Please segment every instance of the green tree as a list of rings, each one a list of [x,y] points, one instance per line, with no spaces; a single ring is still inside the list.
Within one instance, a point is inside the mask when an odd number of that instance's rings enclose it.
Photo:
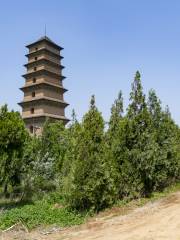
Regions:
[[[68,138],[66,129],[64,123],[61,121],[51,122],[47,121],[44,126],[43,131],[41,138],[41,155],[45,157],[44,161],[46,161],[52,159],[54,171],[60,172],[64,159],[69,142],[68,143]]]
[[[28,134],[25,128],[24,123],[19,113],[12,111],[8,111],[7,105],[3,105],[0,110],[0,183],[4,190],[4,194],[7,195],[8,193],[8,188],[14,189],[16,187],[21,185],[21,179],[24,168],[23,155],[24,151],[25,143],[28,137]]]
[[[140,182],[137,184],[138,190],[140,195],[147,195],[153,191],[153,182],[155,163],[157,155],[157,149],[158,147],[156,143],[153,129],[151,116],[148,110],[146,101],[142,86],[139,72],[136,73],[132,86],[132,90],[130,94],[130,104],[129,104],[127,116],[129,120],[129,130],[130,128],[129,134],[127,137],[127,142],[129,153],[129,159],[134,172],[136,173],[137,182]]]
[[[155,135],[155,140],[158,145],[159,149],[158,156],[156,160],[155,172],[154,177],[154,184],[157,189],[161,189],[166,186],[170,184],[171,182],[175,180],[179,173],[179,158],[178,154],[179,150],[178,151],[179,146],[178,127],[174,122],[171,117],[171,115],[168,106],[163,112],[161,105],[161,103],[156,94],[154,90],[150,90],[148,100],[148,108],[152,118],[152,127],[154,131]]]
[[[111,175],[114,179],[114,181],[116,184],[116,188],[120,198],[121,197],[123,196],[122,192],[124,192],[124,186],[123,182],[124,178],[121,177],[121,173],[122,167],[124,163],[127,159],[127,154],[126,137],[127,131],[126,127],[128,122],[126,117],[123,117],[123,99],[121,90],[118,96],[118,97],[114,102],[111,109],[111,114],[110,118],[108,131],[106,133],[106,148],[105,155],[104,155],[107,162],[109,162],[110,167],[111,171]]]
[[[132,90],[130,94],[130,103],[128,109],[128,113],[127,113],[129,118],[133,118],[140,113],[146,108],[145,95],[144,95],[142,86],[141,81],[141,76],[138,70],[135,75],[134,82],[133,80],[132,86]]]
[[[122,91],[120,91],[118,95],[118,98],[117,98],[112,106],[111,110],[111,114],[109,123],[109,127],[108,131],[110,135],[112,133],[113,136],[112,137],[116,134],[116,131],[119,126],[119,123],[120,121],[123,117],[123,102]]]
[[[71,206],[77,209],[82,210],[90,209],[99,210],[107,206],[113,202],[114,198],[114,183],[109,171],[108,166],[104,160],[103,156],[104,152],[104,121],[101,114],[95,105],[95,99],[92,95],[90,107],[89,111],[85,115],[83,119],[79,138],[78,139],[78,149],[77,153],[76,158],[72,165],[71,170],[69,177],[70,181],[69,182],[64,190],[66,194],[66,198]]]
[[[42,179],[47,179],[46,183],[49,179],[48,177],[51,172],[51,168],[49,172],[45,166],[44,168],[44,163],[42,163],[41,158],[41,143],[40,138],[34,135],[34,136],[31,135],[25,143],[25,148],[23,156],[24,167],[23,178],[23,199],[25,199],[29,200],[42,190]],[[49,174],[46,173],[48,172]]]
[[[75,111],[73,109],[72,114],[71,123],[67,129],[68,143],[68,148],[67,146],[65,157],[62,166],[61,174],[60,179],[60,186],[62,189],[64,185],[65,186],[68,185],[70,174],[71,167],[73,164],[78,154],[78,150],[81,133],[81,125],[77,120]]]

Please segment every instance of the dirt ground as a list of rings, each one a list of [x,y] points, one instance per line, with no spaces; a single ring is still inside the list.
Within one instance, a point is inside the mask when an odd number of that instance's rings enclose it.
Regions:
[[[88,222],[82,226],[65,229],[52,228],[50,229],[39,229],[35,231],[28,233],[24,229],[16,230],[11,230],[7,232],[1,234],[0,240],[69,240],[159,240],[163,239],[174,240],[180,240],[180,192],[177,192],[163,199],[156,201],[152,203],[149,203],[142,207],[127,211],[123,212],[123,208],[119,213],[119,209],[115,209],[105,214],[100,214],[96,219],[92,219]]]

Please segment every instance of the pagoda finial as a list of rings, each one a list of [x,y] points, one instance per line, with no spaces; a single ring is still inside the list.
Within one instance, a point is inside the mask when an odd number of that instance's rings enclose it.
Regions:
[[[45,30],[44,28],[45,32],[44,30],[45,36],[46,38],[46,23],[45,25]]]

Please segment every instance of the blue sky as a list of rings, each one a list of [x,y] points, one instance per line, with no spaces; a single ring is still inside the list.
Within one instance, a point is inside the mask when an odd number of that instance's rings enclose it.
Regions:
[[[58,44],[64,47],[62,54],[64,56],[63,65],[66,67],[63,73],[68,78],[64,80],[64,85],[69,91],[65,94],[65,99],[70,105],[67,109],[66,114],[69,118],[74,107],[79,119],[86,112],[89,106],[90,95],[95,94],[98,108],[103,114],[105,120],[108,120],[110,113],[110,108],[120,89],[123,91],[126,107],[128,102],[131,85],[136,70],[140,71],[142,75],[142,81],[145,93],[151,88],[155,89],[164,106],[169,105],[173,117],[179,125],[180,123],[180,15],[180,1],[176,0],[153,0],[149,1],[141,0],[53,0],[50,1],[36,0],[27,1],[21,0],[12,1],[8,0],[0,0],[0,7],[0,105],[8,103],[9,107],[17,110],[21,110],[17,103],[22,100],[23,96],[19,88],[24,85],[24,80],[21,76],[25,71],[24,65],[28,59],[24,56],[27,52],[25,45],[34,41],[44,35],[44,26],[47,25],[47,35]]]

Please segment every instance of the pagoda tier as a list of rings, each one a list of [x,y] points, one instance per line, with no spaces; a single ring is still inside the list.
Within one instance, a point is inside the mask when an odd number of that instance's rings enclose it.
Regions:
[[[20,90],[22,90],[25,94],[26,90],[26,89],[30,91],[32,91],[39,88],[40,89],[53,89],[59,92],[60,93],[65,93],[67,90],[68,92],[68,90],[64,88],[60,85],[58,85],[51,83],[43,81],[40,82],[39,80],[39,82],[26,84],[25,86],[20,88]]]
[[[39,121],[40,118],[43,118],[50,117],[57,120],[62,120],[63,118],[63,120],[68,122],[67,118],[63,116],[59,116],[51,114],[43,113],[45,114],[37,114],[33,116],[28,116],[23,118],[27,120],[26,121],[30,120],[30,122],[32,118],[34,121]]]
[[[26,79],[34,77],[41,75],[45,75],[48,76],[61,80],[61,81],[66,78],[65,76],[55,73],[46,69],[41,69],[39,70],[38,70],[34,72],[27,73],[23,75],[22,76]]]
[[[49,66],[54,67],[62,70],[62,69],[65,67],[55,62],[51,61],[47,59],[43,59],[43,58],[38,60],[32,61],[24,65],[26,68],[27,66],[27,70],[32,69],[30,68],[37,66],[41,66],[41,64],[44,68],[46,65]]]
[[[25,107],[23,106],[28,106],[33,104],[33,106],[37,105],[38,106],[41,104],[47,104],[47,105],[49,104],[50,105],[63,106],[65,107],[69,105],[69,104],[61,100],[56,99],[47,97],[41,97],[37,98],[37,96],[35,99],[27,100],[25,100],[19,103],[20,106]]]
[[[37,46],[38,45],[44,44],[46,41],[46,45],[48,46],[52,46],[54,49],[60,50],[58,51],[65,49],[63,48],[52,41],[51,39],[46,36],[45,36],[43,37],[42,37],[38,40],[37,41],[32,43],[28,45],[26,45],[27,48],[31,50],[32,50],[32,48]]]
[[[53,57],[54,57],[60,60],[64,58],[64,57],[57,54],[53,52],[52,52],[45,48],[41,48],[38,52],[36,51],[30,53],[25,55],[26,57],[30,58],[31,57],[35,57],[39,54],[46,55]]]
[[[18,104],[22,107],[22,116],[25,122],[27,128],[34,134],[41,134],[45,122],[48,118],[52,121],[59,120],[63,121],[65,125],[69,120],[65,116],[65,109],[68,105],[64,100],[64,93],[68,90],[63,87],[62,81],[65,78],[62,74],[62,69],[65,67],[61,65],[61,59],[63,58],[60,54],[60,52],[63,48],[59,46],[45,36],[32,44],[26,45],[30,52],[26,55],[28,59],[28,63],[24,65],[27,70],[23,76],[25,79],[25,85],[19,89],[24,92],[24,97],[23,101]]]

